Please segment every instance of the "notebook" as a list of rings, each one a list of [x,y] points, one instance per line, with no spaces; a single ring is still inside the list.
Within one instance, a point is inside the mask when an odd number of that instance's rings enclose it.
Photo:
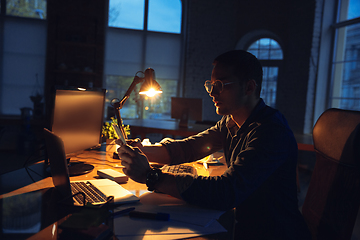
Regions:
[[[82,205],[81,201],[83,198],[83,194],[87,191],[86,189],[95,187],[96,190],[93,189],[89,191],[100,193],[98,194],[103,197],[103,200],[98,200],[91,204],[98,205],[105,203],[109,196],[113,196],[113,200],[114,204],[121,204],[139,201],[139,198],[129,191],[117,183],[108,179],[98,179],[78,181],[70,181],[64,146],[62,139],[44,127],[44,135],[49,161],[52,178],[54,186],[65,200],[67,199],[67,203],[71,203],[75,205]],[[72,185],[76,184],[80,185],[74,193]],[[87,203],[90,199],[86,198]],[[76,192],[81,192],[77,194]]]

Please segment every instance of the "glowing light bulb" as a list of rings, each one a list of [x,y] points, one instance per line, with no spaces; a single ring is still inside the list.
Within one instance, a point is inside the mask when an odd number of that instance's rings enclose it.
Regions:
[[[152,88],[150,89],[149,90],[145,92],[141,92],[138,94],[144,94],[149,97],[152,97],[159,93],[162,93],[162,91],[156,91],[156,90]]]

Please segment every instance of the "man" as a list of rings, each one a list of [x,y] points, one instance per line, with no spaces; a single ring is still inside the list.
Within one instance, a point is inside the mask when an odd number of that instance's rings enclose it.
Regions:
[[[134,142],[119,149],[119,156],[124,167],[124,173],[135,181],[147,184],[150,190],[157,190],[184,200],[188,203],[214,209],[228,210],[236,207],[235,215],[237,223],[235,227],[235,237],[242,239],[310,239],[309,231],[298,209],[296,181],[297,143],[283,115],[278,111],[265,105],[260,96],[262,77],[262,67],[256,57],[245,51],[237,50],[224,53],[216,58],[210,81],[205,81],[205,87],[213,101],[218,115],[224,116],[214,126],[194,136],[181,140],[164,140],[160,146],[143,147],[139,144]],[[220,176],[208,177],[166,173],[151,168],[148,161],[169,164],[176,164],[198,160],[223,148],[228,169]]]

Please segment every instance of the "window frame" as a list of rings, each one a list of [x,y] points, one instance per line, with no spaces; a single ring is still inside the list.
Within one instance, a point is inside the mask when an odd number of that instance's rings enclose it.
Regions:
[[[283,65],[284,57],[284,53],[282,45],[278,38],[274,35],[269,33],[265,34],[255,35],[252,37],[248,39],[251,41],[246,41],[246,43],[244,46],[244,50],[245,48],[248,52],[251,45],[260,40],[266,38],[275,41],[279,46],[280,51],[281,49],[282,58],[278,59],[274,59],[268,58],[270,59],[264,59],[258,58],[258,59],[261,64],[263,68],[266,67],[277,67],[278,72],[277,75],[278,77],[276,82],[276,86],[275,101],[273,104],[269,103],[266,103],[269,105],[275,108],[276,108],[277,103],[277,96],[278,90],[277,92],[277,87],[279,76],[283,75],[282,74]],[[271,49],[272,48],[269,48],[269,54]],[[239,41],[238,45],[238,47],[240,43]],[[263,80],[262,87],[264,82]],[[246,40],[246,35],[245,38]]]
[[[360,17],[347,20],[347,8],[345,7],[349,0],[338,0],[338,10],[336,14],[336,22],[331,26],[334,35],[333,40],[334,44],[333,49],[333,54],[332,61],[330,66],[331,72],[330,87],[328,100],[327,104],[328,108],[334,107],[337,108],[341,108],[341,101],[344,99],[351,99],[355,100],[360,98],[349,98],[345,96],[342,96],[342,86],[344,82],[343,74],[344,64],[345,60],[344,59],[346,51],[346,44],[347,27],[357,25],[355,24],[360,24]]]
[[[0,55],[1,53],[0,60],[0,116],[8,118],[17,117],[21,115],[20,111],[16,114],[11,112],[11,113],[4,112],[3,105],[3,92],[5,88],[4,85],[4,51],[6,50],[4,45],[5,37],[5,23],[10,22],[24,23],[28,24],[34,23],[34,25],[43,27],[46,30],[46,26],[47,18],[37,18],[25,16],[18,16],[6,14],[6,7],[7,3],[6,0],[0,0]],[[39,72],[34,73],[33,78],[37,80],[31,85],[31,93],[32,95],[35,88],[36,92],[44,96],[45,74],[45,64],[44,66],[44,71],[39,74]],[[24,101],[20,103],[22,107],[27,107],[32,108],[33,104],[29,96],[28,101]],[[39,54],[40,58],[43,58],[44,62],[45,62],[46,55]],[[21,55],[26,57],[26,54]],[[40,65],[39,68],[43,68]],[[46,49],[43,50],[46,52]]]
[[[145,0],[144,11],[144,20],[143,29],[134,29],[118,27],[110,26],[108,25],[109,30],[115,32],[127,31],[128,32],[134,31],[142,35],[141,58],[140,67],[141,68],[137,70],[144,71],[148,67],[146,61],[147,45],[148,39],[155,35],[159,37],[169,35],[174,36],[178,36],[180,43],[179,52],[180,50],[179,69],[179,73],[177,79],[160,78],[160,80],[176,80],[177,84],[176,97],[183,96],[183,91],[184,61],[185,55],[184,48],[185,50],[184,43],[185,15],[186,1],[179,0],[181,3],[181,22],[180,33],[166,32],[158,31],[154,31],[148,30],[149,1],[149,0]],[[108,75],[114,76],[113,74],[109,74],[105,71],[104,87],[106,84],[106,79]],[[145,115],[143,110],[139,117],[141,119],[143,119]],[[118,75],[118,76],[129,77],[129,76]],[[157,80],[158,78],[158,74],[156,74]],[[119,96],[120,99],[123,96]],[[107,118],[110,116],[106,116]]]
[[[327,109],[331,107],[331,96],[333,85],[333,72],[332,67],[334,55],[334,50],[337,43],[336,40],[336,29],[343,26],[359,22],[360,18],[351,19],[339,22],[338,19],[339,8],[341,5],[341,0],[329,0],[318,3],[321,4],[319,16],[315,23],[319,26],[319,30],[315,34],[320,36],[317,44],[316,42],[318,55],[314,55],[314,59],[318,59],[315,64],[316,72],[315,82],[308,87],[308,95],[314,95],[314,99],[309,100],[311,110],[306,116],[309,122],[305,121],[304,133],[311,133],[312,129],[320,115]]]

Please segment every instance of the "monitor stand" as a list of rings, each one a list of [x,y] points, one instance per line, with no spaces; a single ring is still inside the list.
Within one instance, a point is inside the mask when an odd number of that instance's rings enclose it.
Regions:
[[[67,164],[70,178],[72,176],[76,176],[86,174],[90,172],[94,169],[94,166],[92,165],[81,162],[70,162],[70,160],[71,159],[67,158]],[[49,176],[51,176],[51,172],[49,164],[47,164],[45,163],[46,168],[46,172],[48,172]]]
[[[92,165],[81,162],[70,162],[70,160],[68,164],[69,176],[76,176],[86,174],[90,172],[94,169],[94,166]]]

